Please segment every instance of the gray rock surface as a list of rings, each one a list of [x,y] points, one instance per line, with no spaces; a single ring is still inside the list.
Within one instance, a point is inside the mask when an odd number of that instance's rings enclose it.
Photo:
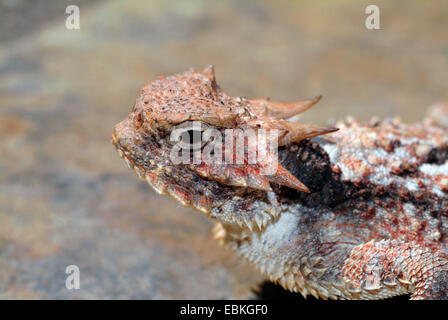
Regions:
[[[382,12],[382,31],[369,31],[364,26],[366,1],[225,1],[193,0],[145,1],[137,0],[119,1],[77,2],[81,10],[81,30],[70,31],[65,28],[65,7],[52,1],[26,6],[22,1],[2,0],[0,5],[10,8],[0,12],[0,136],[0,298],[83,299],[98,298],[193,299],[250,298],[262,278],[253,268],[213,240],[210,231],[212,224],[196,212],[179,206],[169,198],[158,196],[128,170],[109,142],[112,126],[127,115],[141,86],[158,76],[179,72],[191,66],[201,68],[213,62],[221,85],[230,95],[291,100],[325,94],[320,104],[303,116],[304,120],[322,124],[333,118],[341,118],[350,115],[363,119],[400,115],[406,122],[420,119],[427,112],[422,107],[448,98],[448,1],[376,1]],[[77,264],[81,271],[81,290],[65,289],[65,266]],[[32,17],[16,24],[4,17],[10,13]]]

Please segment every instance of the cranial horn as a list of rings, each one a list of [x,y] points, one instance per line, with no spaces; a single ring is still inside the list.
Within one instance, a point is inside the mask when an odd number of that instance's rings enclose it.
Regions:
[[[210,81],[215,81],[215,76],[214,65],[212,64],[208,66],[201,71]]]
[[[264,115],[270,116],[279,119],[285,119],[304,112],[321,100],[322,95],[317,96],[317,97],[307,100],[295,102],[282,102],[272,101],[268,99],[253,99],[248,101],[257,108],[265,109],[260,112]]]
[[[296,122],[292,122],[280,120],[276,120],[278,121],[273,121],[267,124],[268,128],[281,130],[285,133],[282,135],[280,135],[279,142],[280,146],[289,144],[295,142],[321,135],[337,131],[339,129],[334,127],[328,126],[321,126],[309,124],[304,124]]]
[[[294,142],[298,142],[305,139],[310,138],[332,132],[339,130],[339,129],[334,127],[328,126],[321,126],[309,124],[304,124],[296,122],[292,122],[283,120],[278,120],[267,117],[262,118],[258,118],[247,121],[245,125],[249,127],[259,129],[261,128],[269,130],[273,129],[278,130],[278,145],[281,146],[289,144]]]
[[[278,164],[278,166],[277,170],[274,175],[267,176],[267,179],[271,182],[291,188],[310,193],[310,190],[299,180],[293,175],[285,168],[282,165]]]

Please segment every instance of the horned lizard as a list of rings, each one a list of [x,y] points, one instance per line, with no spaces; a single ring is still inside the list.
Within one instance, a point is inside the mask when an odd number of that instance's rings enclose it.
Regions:
[[[448,299],[448,110],[442,106],[420,123],[405,125],[398,119],[374,120],[364,123],[351,119],[336,123],[335,127],[319,126],[283,120],[308,109],[321,97],[295,103],[277,102],[266,99],[231,98],[219,88],[211,65],[202,71],[191,70],[171,76],[158,78],[144,86],[129,116],[114,127],[112,142],[128,165],[160,194],[168,194],[183,205],[193,207],[217,222],[213,231],[216,238],[250,261],[271,280],[289,290],[326,299],[379,299],[410,293],[412,299]],[[189,121],[198,121],[208,128],[212,127],[222,132],[227,129],[279,129],[278,148],[278,170],[273,175],[262,175],[260,168],[265,164],[173,164],[169,155],[173,146],[170,135],[174,127]]]

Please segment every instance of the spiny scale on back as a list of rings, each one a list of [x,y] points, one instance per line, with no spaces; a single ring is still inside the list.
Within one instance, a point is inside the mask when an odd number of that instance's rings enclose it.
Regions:
[[[213,66],[200,71],[191,70],[150,82],[142,89],[134,107],[126,119],[115,126],[111,140],[126,163],[132,168],[160,194],[168,194],[184,205],[191,206],[217,221],[214,234],[220,242],[233,248],[269,277],[291,291],[323,298],[375,299],[410,293],[413,299],[446,299],[448,295],[447,235],[448,231],[448,119],[446,106],[439,106],[432,117],[413,125],[404,125],[398,120],[372,121],[363,125],[351,119],[337,124],[340,130],[330,135],[324,135],[338,129],[281,120],[307,110],[320,100],[320,96],[313,99],[294,103],[277,102],[266,99],[233,98],[224,93],[216,83]],[[267,155],[264,162],[254,165],[189,163],[174,165],[169,157],[173,145],[169,138],[173,128],[188,121],[199,121],[207,128],[213,128],[222,132],[226,129],[279,129],[279,167],[274,175],[263,176],[264,166],[272,159]]]

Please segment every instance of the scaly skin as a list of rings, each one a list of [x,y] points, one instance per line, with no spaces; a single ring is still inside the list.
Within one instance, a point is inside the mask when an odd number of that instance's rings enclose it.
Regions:
[[[190,70],[173,76],[159,78],[144,87],[127,119],[116,125],[112,137],[112,142],[130,167],[159,193],[168,194],[185,206],[192,206],[217,222],[214,231],[215,237],[249,260],[271,280],[292,291],[323,298],[342,299],[380,299],[411,292],[411,299],[448,299],[448,117],[446,107],[440,106],[432,116],[417,124],[405,125],[398,120],[375,120],[365,123],[349,120],[336,124],[339,129],[289,122],[280,119],[305,111],[321,98],[295,103],[283,103],[262,99],[233,98],[225,94],[216,83],[213,68],[209,67],[201,71]],[[262,174],[264,163],[240,165],[172,164],[170,134],[175,125],[194,120],[222,131],[227,128],[280,129],[278,154],[279,166],[276,174],[267,177]]]

